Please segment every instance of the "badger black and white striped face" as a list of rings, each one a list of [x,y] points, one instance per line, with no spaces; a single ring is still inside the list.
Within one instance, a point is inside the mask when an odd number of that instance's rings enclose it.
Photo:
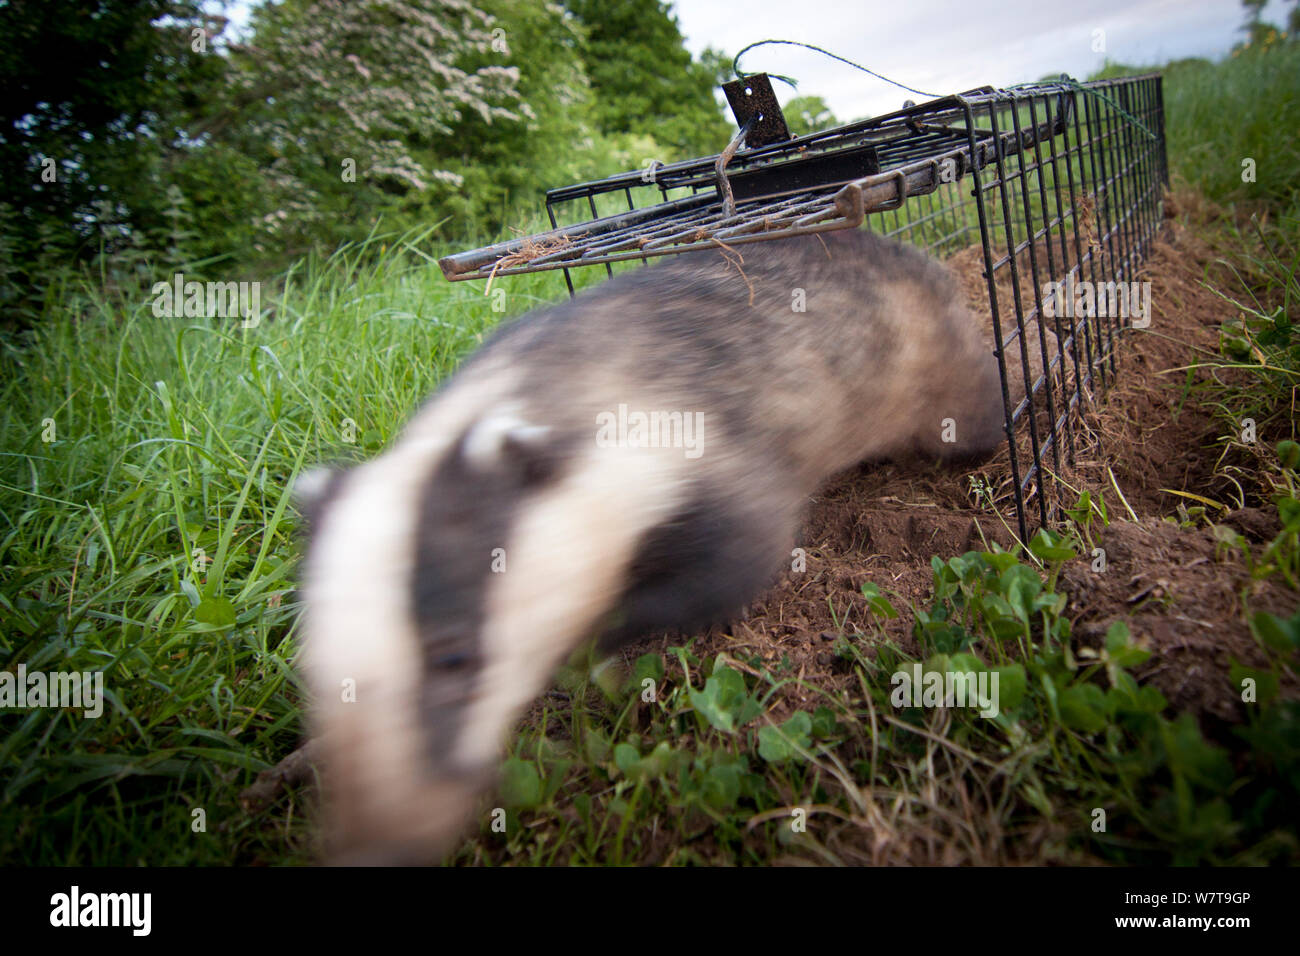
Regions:
[[[305,502],[312,526],[305,571],[305,666],[316,698],[313,721],[325,753],[326,806],[335,858],[359,861],[434,861],[466,821],[500,760],[503,737],[566,655],[598,629],[626,586],[626,573],[645,534],[678,511],[665,455],[637,449],[601,448],[528,419],[520,407],[467,388],[453,391],[418,415],[395,447],[372,462],[317,481],[318,500]],[[635,489],[658,485],[661,494],[638,494]]]

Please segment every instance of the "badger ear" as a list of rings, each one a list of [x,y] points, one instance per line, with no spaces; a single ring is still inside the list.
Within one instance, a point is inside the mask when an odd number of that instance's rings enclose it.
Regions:
[[[324,507],[337,492],[343,474],[341,470],[322,466],[318,466],[302,472],[293,480],[291,497],[294,504],[306,520],[308,529],[315,526]]]
[[[532,484],[545,479],[555,461],[555,456],[552,446],[553,430],[550,426],[531,424],[511,412],[493,414],[479,420],[465,433],[460,445],[460,457],[472,470],[486,474],[499,474],[504,471],[517,473],[525,484]]]
[[[329,467],[318,466],[301,472],[294,479],[291,493],[293,502],[301,510],[311,510],[325,499],[330,484],[337,473]]]

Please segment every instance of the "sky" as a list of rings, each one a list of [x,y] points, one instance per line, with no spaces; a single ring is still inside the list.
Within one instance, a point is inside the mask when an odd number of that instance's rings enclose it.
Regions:
[[[750,43],[769,37],[813,44],[919,90],[944,95],[985,85],[1002,86],[1066,72],[1080,81],[1110,60],[1138,65],[1157,64],[1188,56],[1221,57],[1243,36],[1238,30],[1245,18],[1238,0],[863,0],[675,0],[672,4],[689,49],[696,55],[709,45],[733,55]],[[781,82],[773,84],[780,101],[802,94],[821,96],[841,121],[900,109],[905,99],[923,99],[813,51],[783,46],[764,46],[748,52],[740,62],[745,71],[784,74],[800,81],[797,93]],[[1271,0],[1263,19],[1281,24],[1286,8],[1280,0]]]
[[[1189,56],[1220,57],[1243,35],[1238,31],[1244,19],[1240,0],[883,0],[671,0],[688,48],[696,55],[711,45],[732,55],[756,40],[771,38],[811,43],[919,90],[943,96],[985,85],[1003,86],[1065,72],[1081,80],[1110,60],[1139,65],[1154,65]],[[793,47],[765,46],[747,53],[740,63],[746,71],[782,74],[799,80],[798,93],[782,83],[773,84],[782,103],[799,94],[820,95],[841,121],[893,111],[907,99],[923,99],[812,51]],[[236,29],[247,23],[251,0],[233,0],[227,12]],[[1282,0],[1270,0],[1263,19],[1283,23],[1287,7]]]

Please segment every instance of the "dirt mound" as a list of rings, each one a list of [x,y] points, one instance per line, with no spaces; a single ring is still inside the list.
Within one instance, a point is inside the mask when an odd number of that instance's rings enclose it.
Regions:
[[[1157,687],[1175,709],[1230,723],[1240,723],[1246,716],[1239,689],[1230,682],[1229,669],[1232,661],[1267,670],[1268,661],[1243,622],[1243,610],[1264,610],[1289,616],[1293,612],[1294,594],[1270,582],[1254,581],[1237,555],[1217,542],[1210,528],[1181,529],[1176,523],[1148,517],[1139,523],[1115,522],[1098,535],[1097,545],[1105,551],[1107,565],[1104,573],[1093,572],[1091,564],[1076,562],[1064,568],[1058,588],[1070,597],[1069,611],[1076,640],[1084,646],[1100,647],[1110,622],[1124,618],[1135,636],[1154,652],[1152,658],[1134,673],[1139,680]],[[1259,542],[1270,540],[1280,527],[1263,511],[1247,510],[1228,517],[1223,524]],[[1283,688],[1293,694],[1295,686]]]
[[[983,547],[985,542],[1010,546],[1014,538],[1009,531],[973,509],[959,479],[941,472],[919,476],[893,464],[844,474],[813,500],[811,511],[797,544],[805,559],[804,571],[789,569],[743,619],[728,628],[713,628],[697,645],[699,653],[712,654],[722,651],[743,659],[756,654],[771,665],[788,659],[793,674],[831,690],[849,677],[849,667],[833,653],[834,642],[842,630],[868,629],[862,584],[873,581],[900,611],[900,617],[883,623],[887,633],[903,647],[914,649],[909,606],[926,601],[931,591],[930,554],[952,555]]]

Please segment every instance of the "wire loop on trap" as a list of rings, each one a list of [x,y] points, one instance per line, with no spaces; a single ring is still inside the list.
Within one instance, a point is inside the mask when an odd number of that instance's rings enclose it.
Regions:
[[[747,75],[739,68],[739,59],[749,50],[765,45],[787,45],[800,47],[814,51],[846,64],[885,82],[921,96],[934,97],[938,94],[929,93],[913,88],[875,72],[859,64],[812,44],[782,39],[766,39],[749,44],[734,56],[732,67],[737,76],[742,78]],[[769,74],[785,82],[793,88],[797,86],[795,81],[785,76]]]

